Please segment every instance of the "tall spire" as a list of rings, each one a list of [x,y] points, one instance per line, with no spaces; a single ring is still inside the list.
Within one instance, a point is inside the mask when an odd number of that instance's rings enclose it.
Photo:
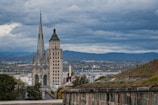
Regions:
[[[37,57],[36,62],[37,64],[41,64],[44,63],[44,44],[43,35],[42,22],[42,18],[41,13],[40,11],[40,16],[39,29],[38,37],[37,48]]]
[[[42,16],[40,11],[40,17],[39,30],[39,35],[40,33],[43,37],[43,33],[42,24]]]

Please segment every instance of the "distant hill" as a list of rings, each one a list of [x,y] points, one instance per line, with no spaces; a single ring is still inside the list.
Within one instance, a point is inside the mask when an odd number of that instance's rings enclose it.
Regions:
[[[64,51],[63,54],[63,58],[67,60],[121,60],[136,61],[143,61],[141,60],[149,61],[155,59],[157,59],[158,57],[158,53],[146,53],[134,54],[130,53],[132,54],[126,53],[107,53],[103,54],[87,53],[78,52],[70,51]]]
[[[27,59],[29,62],[32,58],[32,53],[28,52],[0,52],[0,59],[6,60],[10,61],[11,60],[23,61],[22,60],[26,61]]]
[[[146,53],[134,54],[130,53],[132,54],[126,53],[107,53],[103,54],[87,53],[80,52],[68,51],[63,51],[63,59],[66,60],[120,60],[137,61],[150,61],[154,59],[158,59],[158,53]],[[32,58],[32,53],[28,52],[0,52],[0,59],[15,60],[31,60]]]
[[[115,77],[119,78],[134,77],[151,77],[155,75],[158,75],[158,59],[156,60],[154,60],[148,63],[141,65],[139,65],[139,66],[125,71],[119,74],[115,75]]]

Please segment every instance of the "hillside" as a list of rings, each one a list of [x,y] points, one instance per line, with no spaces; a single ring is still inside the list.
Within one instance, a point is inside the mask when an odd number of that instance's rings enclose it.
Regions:
[[[156,60],[154,60],[148,63],[141,65],[140,65],[136,67],[123,72],[114,76],[115,78],[119,78],[134,77],[150,77],[158,74],[158,59]]]
[[[84,88],[109,88],[126,87],[137,87],[146,86],[150,87],[154,86],[158,86],[158,59],[156,60],[154,60],[150,62],[131,69],[118,74],[108,79],[106,78],[101,78],[103,79],[98,81],[100,82],[96,82],[79,86],[79,88],[83,87]]]

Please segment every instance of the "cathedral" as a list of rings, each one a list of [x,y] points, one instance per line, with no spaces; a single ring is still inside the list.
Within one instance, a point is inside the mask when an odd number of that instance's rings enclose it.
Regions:
[[[61,86],[63,83],[63,66],[62,49],[60,47],[60,40],[57,34],[56,35],[56,30],[54,27],[53,32],[53,33],[51,37],[50,36],[49,44],[49,48],[46,50],[45,51],[44,44],[43,30],[42,25],[42,17],[40,12],[39,32],[38,33],[37,49],[36,56],[33,55],[33,63],[32,78],[33,85],[40,83],[43,89],[44,88],[49,88]]]

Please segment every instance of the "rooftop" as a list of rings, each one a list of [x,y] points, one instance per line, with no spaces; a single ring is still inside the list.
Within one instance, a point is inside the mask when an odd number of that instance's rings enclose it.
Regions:
[[[56,29],[54,29],[53,32],[53,34],[50,40],[48,41],[60,41],[60,40],[57,35],[56,33]]]

